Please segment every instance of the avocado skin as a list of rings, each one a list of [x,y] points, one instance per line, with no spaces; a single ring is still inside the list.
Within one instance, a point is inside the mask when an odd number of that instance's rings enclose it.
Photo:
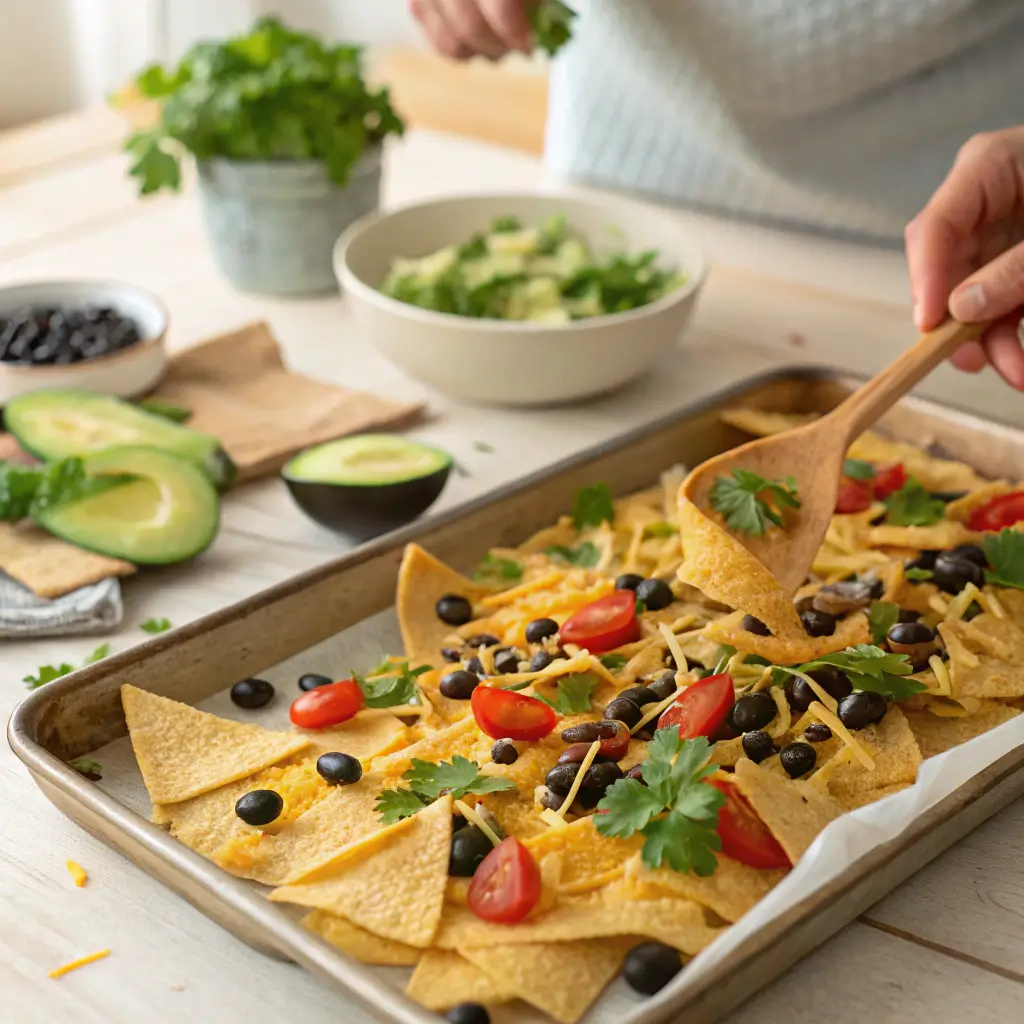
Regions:
[[[203,464],[203,468],[214,484],[220,490],[225,490],[234,485],[238,476],[238,469],[235,463],[223,448],[217,448],[208,455]]]
[[[451,471],[450,463],[427,475],[395,483],[372,485],[356,485],[336,484],[290,479],[286,474],[282,475],[294,500],[309,517],[326,528],[364,541],[405,525],[415,519],[435,502],[443,490]]]

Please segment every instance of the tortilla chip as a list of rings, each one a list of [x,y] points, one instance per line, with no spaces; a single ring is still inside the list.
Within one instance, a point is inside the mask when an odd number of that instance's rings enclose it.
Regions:
[[[791,862],[795,864],[823,829],[844,812],[838,802],[808,782],[790,779],[767,770],[747,759],[741,759],[736,765],[734,776],[738,789],[781,845]]]
[[[377,935],[420,948],[430,947],[440,921],[447,881],[452,825],[452,798],[446,795],[410,818],[378,833],[372,846],[331,866],[324,865],[317,869],[315,880],[294,882],[274,890],[270,895],[272,901],[291,903],[328,911],[345,918]]]
[[[940,717],[928,711],[906,712],[905,716],[925,759],[935,756],[988,731],[1019,715],[1021,711],[993,702],[985,702],[982,710],[976,714],[960,717]]]
[[[132,745],[149,795],[155,804],[178,803],[254,774],[261,769],[291,756],[310,745],[308,737],[272,731],[222,718],[129,685],[122,685],[121,696]]]
[[[869,547],[902,547],[920,550],[942,550],[964,544],[975,543],[982,535],[965,527],[962,523],[947,519],[928,526],[900,526],[885,524],[872,527],[867,531],[865,542]]]
[[[391,752],[407,742],[408,729],[397,717],[385,711],[364,710],[344,724],[328,729],[301,733],[309,738],[315,756],[328,752],[342,752],[358,759],[365,764],[375,757]]]
[[[450,905],[445,907],[435,943],[439,948],[462,950],[467,947],[518,945],[524,943],[573,943],[582,940],[621,936],[639,936],[663,942],[690,956],[695,955],[716,939],[723,929],[708,924],[704,907],[695,902],[673,898],[626,902],[604,902],[597,895],[586,902],[558,905],[549,911],[513,925],[494,924],[481,920],[468,909]]]
[[[618,973],[628,951],[635,943],[632,939],[620,940],[599,940],[548,944],[544,943],[486,947],[468,947],[459,951],[461,955],[503,985],[508,985],[515,995],[548,1014],[560,1024],[573,1024],[581,1018]]]
[[[378,966],[412,966],[418,963],[422,955],[421,951],[398,942],[380,937],[355,925],[346,919],[320,910],[313,910],[301,920],[302,926],[322,938],[337,949],[361,963]]]
[[[371,764],[373,771],[391,777],[398,776],[410,767],[413,758],[436,762],[442,759],[449,760],[455,755],[461,755],[473,760],[486,759],[493,742],[480,731],[473,717],[469,716],[445,728],[430,733],[420,740],[391,754],[375,758]]]
[[[893,441],[869,431],[853,442],[848,451],[850,457],[871,462],[877,465],[885,465],[898,462],[902,463],[908,474],[917,479],[928,490],[938,492],[970,491],[984,486],[990,483],[968,466],[960,462],[936,457],[920,447],[905,443]]]
[[[473,603],[487,591],[453,570],[415,544],[407,544],[399,572],[395,605],[405,653],[412,664],[435,663],[445,639],[453,631],[451,626],[441,621],[435,611],[436,602],[445,595],[461,595]]]
[[[974,489],[962,497],[947,504],[946,509],[946,516],[950,519],[965,523],[975,508],[985,504],[994,498],[1013,491],[1019,488],[1003,481],[995,481]]]
[[[791,430],[820,418],[820,414],[816,413],[800,414],[775,412],[751,408],[736,407],[724,410],[719,415],[720,420],[756,437],[766,437]]]
[[[880,722],[856,731],[853,735],[873,748],[871,755],[874,762],[874,770],[869,772],[858,761],[838,766],[829,782],[829,791],[837,799],[841,796],[915,781],[922,759],[921,751],[905,716],[897,705],[891,705]],[[826,743],[818,745],[818,765],[823,764],[830,744],[836,744],[835,750],[842,745],[834,738]]]
[[[546,833],[550,829],[540,816],[541,807],[524,799],[516,790],[488,793],[483,800],[484,805],[494,816],[505,835],[513,835],[523,840]]]
[[[880,800],[895,793],[900,792],[910,787],[911,783],[901,783],[879,788],[855,793],[846,793],[840,794],[835,798],[845,811],[852,811]]]
[[[1012,618],[1001,620],[984,612],[969,622],[961,621],[942,622],[938,628],[949,654],[948,668],[954,696],[996,699],[1010,699],[1024,696],[1024,633]],[[1003,595],[1000,591],[999,600],[1003,603]]]
[[[742,613],[737,612],[708,623],[701,635],[706,639],[731,646],[746,653],[762,657],[776,664],[788,665],[807,662],[861,643],[870,643],[870,633],[866,616],[861,612],[854,613],[839,621],[834,635],[823,637],[810,637],[801,627],[798,633],[789,633],[772,636],[760,636],[741,629]]]
[[[781,870],[760,870],[749,867],[719,852],[717,869],[713,875],[703,877],[666,868],[650,869],[643,864],[639,854],[626,864],[626,876],[643,886],[649,886],[695,902],[709,909],[726,921],[732,923],[738,920],[785,877],[786,872]]]
[[[550,828],[544,833],[526,840],[524,844],[537,859],[552,853],[563,853],[563,868],[559,889],[563,893],[581,893],[594,890],[621,874],[624,865],[643,845],[642,837],[637,835],[628,840],[601,837],[596,831],[592,817],[584,817],[562,828]]]
[[[493,1005],[509,1001],[517,997],[518,991],[512,983],[484,971],[453,951],[431,949],[424,952],[406,987],[406,995],[428,1009],[439,1013],[465,1002]]]

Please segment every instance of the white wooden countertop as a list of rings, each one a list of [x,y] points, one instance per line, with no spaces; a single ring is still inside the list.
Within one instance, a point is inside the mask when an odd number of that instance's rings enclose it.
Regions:
[[[378,356],[353,327],[340,298],[291,302],[236,294],[213,268],[192,195],[138,202],[115,147],[100,139],[87,151],[26,174],[6,168],[0,152],[0,282],[67,276],[113,277],[135,282],[161,293],[171,312],[171,344],[177,348],[259,316],[270,321],[294,367],[313,375],[405,398],[426,398],[432,415],[413,433],[451,449],[470,473],[453,479],[437,508],[443,510],[744,377],[786,363],[824,363],[870,372],[911,338],[907,279],[901,256],[676,213],[682,230],[696,231],[716,264],[690,334],[671,363],[632,389],[598,403],[557,410],[514,412],[457,406],[410,380]],[[300,1021],[304,1024],[364,1024],[367,1018],[301,970],[256,954],[119,856],[63,818],[41,795],[4,743],[0,748],[0,1020],[21,1024],[65,1020],[80,1024]],[[1018,849],[1024,842],[1024,806],[1017,803],[941,857],[733,1016],[732,1022],[1004,1022],[1021,1019],[1024,988],[1024,886]],[[277,481],[247,486],[227,499],[220,538],[198,564],[142,574],[125,582],[126,622],[109,640],[116,651],[144,640],[138,624],[154,615],[182,624],[340,554],[344,544],[302,517]],[[389,206],[436,194],[552,187],[538,163],[523,155],[447,136],[415,131],[390,153],[385,188]],[[24,692],[20,678],[43,663],[82,660],[97,640],[8,641],[1,650],[0,718],[5,719]],[[973,379],[943,368],[921,391],[1007,419],[1024,423],[1024,400],[988,373]],[[49,969],[107,946],[112,956],[57,981],[47,979]],[[89,871],[88,887],[76,890],[64,868],[70,857]]]

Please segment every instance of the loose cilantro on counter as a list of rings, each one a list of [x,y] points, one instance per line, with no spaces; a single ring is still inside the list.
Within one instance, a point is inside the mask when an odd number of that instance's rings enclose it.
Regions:
[[[560,714],[565,715],[590,712],[591,708],[591,696],[599,681],[596,675],[590,672],[586,672],[560,678],[557,683],[554,701],[535,692],[534,696],[550,706]]]
[[[925,526],[934,524],[944,518],[946,506],[943,501],[932,496],[919,481],[912,477],[902,488],[888,497],[885,502],[887,509],[886,520],[890,525],[907,526]]]
[[[161,618],[149,618],[140,625],[140,629],[145,632],[152,634],[158,634],[169,630],[173,627],[169,619],[160,617]]]
[[[763,535],[772,525],[782,527],[780,510],[784,508],[796,509],[802,506],[798,498],[795,480],[791,477],[781,480],[768,480],[748,470],[738,469],[733,471],[731,477],[718,477],[712,487],[710,497],[711,506],[722,514],[729,529],[755,536]]]
[[[649,868],[658,868],[664,863],[675,870],[705,876],[713,874],[717,866],[716,852],[722,848],[716,831],[719,809],[724,803],[724,794],[705,782],[719,767],[709,761],[711,747],[705,737],[680,741],[678,726],[658,730],[648,746],[648,756],[640,768],[645,785],[634,779],[620,779],[613,784],[599,803],[594,825],[601,835],[626,839],[638,833],[644,836],[642,860]]]
[[[416,679],[421,675],[431,670],[431,666],[423,666],[410,670],[408,662],[403,662],[398,664],[385,662],[367,677],[352,673],[363,693],[367,708],[387,708],[410,704],[418,701],[418,690]]]
[[[444,793],[449,793],[457,800],[471,793],[479,795],[516,788],[510,779],[482,774],[477,763],[457,754],[448,762],[433,763],[414,758],[402,777],[408,784],[408,788],[385,790],[379,794],[376,807],[383,824],[388,825],[417,813]]]
[[[98,779],[102,777],[103,767],[99,762],[85,758],[76,758],[66,763],[74,770],[87,777]]]
[[[591,541],[585,541],[573,549],[563,545],[556,545],[545,549],[545,554],[554,560],[568,565],[586,568],[591,568],[597,565],[601,556],[600,550]]]
[[[77,666],[63,662],[58,665],[44,665],[37,668],[35,675],[30,674],[25,676],[22,681],[32,690],[36,689],[76,670]],[[92,651],[83,661],[82,667],[98,662],[108,656],[110,652],[110,644],[103,644]]]
[[[488,553],[482,560],[473,577],[475,581],[490,584],[505,584],[518,582],[523,577],[523,567],[517,562],[511,559],[499,558]]]
[[[992,569],[986,571],[986,581],[993,585],[1020,589],[1024,589],[1024,534],[1016,530],[1005,528],[997,534],[987,536],[981,545]]]
[[[580,488],[575,494],[572,511],[572,519],[577,530],[600,526],[604,522],[612,523],[614,519],[614,507],[611,492],[607,484],[600,482]]]
[[[867,614],[868,621],[873,643],[879,645],[885,641],[889,631],[899,620],[900,608],[898,604],[891,602],[877,602],[871,606]]]

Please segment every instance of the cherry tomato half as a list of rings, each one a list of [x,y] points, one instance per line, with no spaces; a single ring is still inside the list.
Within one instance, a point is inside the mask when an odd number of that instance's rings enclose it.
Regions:
[[[700,736],[711,737],[722,726],[735,700],[734,682],[729,672],[718,675],[707,677],[690,686],[664,711],[659,720],[658,729],[679,726],[679,735],[682,740]]]
[[[836,503],[836,514],[851,514],[864,511],[870,507],[874,498],[871,480],[853,479],[844,476],[840,482]]]
[[[632,591],[620,590],[585,606],[571,616],[560,628],[561,642],[572,644],[585,649],[592,653],[601,653],[640,639],[640,627],[636,615],[636,596]]]
[[[999,531],[1024,520],[1024,491],[1017,491],[998,496],[974,509],[967,520],[968,528],[977,531]]]
[[[293,724],[299,728],[319,730],[340,724],[354,717],[365,705],[365,696],[355,679],[347,679],[338,682],[318,687],[303,694],[292,703],[290,710],[290,718]]]
[[[494,687],[481,686],[474,688],[471,699],[471,707],[477,724],[482,731],[492,738],[528,741],[541,739],[551,733],[557,724],[557,715],[550,706],[531,696]]]
[[[722,853],[750,867],[763,870],[791,868],[791,862],[776,839],[742,796],[731,783],[720,779],[708,779],[708,783],[724,794],[727,799],[719,811],[717,832],[722,844]]]
[[[908,475],[902,463],[897,462],[883,467],[876,467],[876,475],[869,481],[873,488],[875,498],[883,500],[904,487],[908,479]]]
[[[469,908],[476,916],[486,921],[505,924],[517,923],[525,918],[539,901],[542,890],[541,874],[537,864],[528,849],[516,837],[508,837],[487,854],[474,873],[469,887],[467,900]]]

